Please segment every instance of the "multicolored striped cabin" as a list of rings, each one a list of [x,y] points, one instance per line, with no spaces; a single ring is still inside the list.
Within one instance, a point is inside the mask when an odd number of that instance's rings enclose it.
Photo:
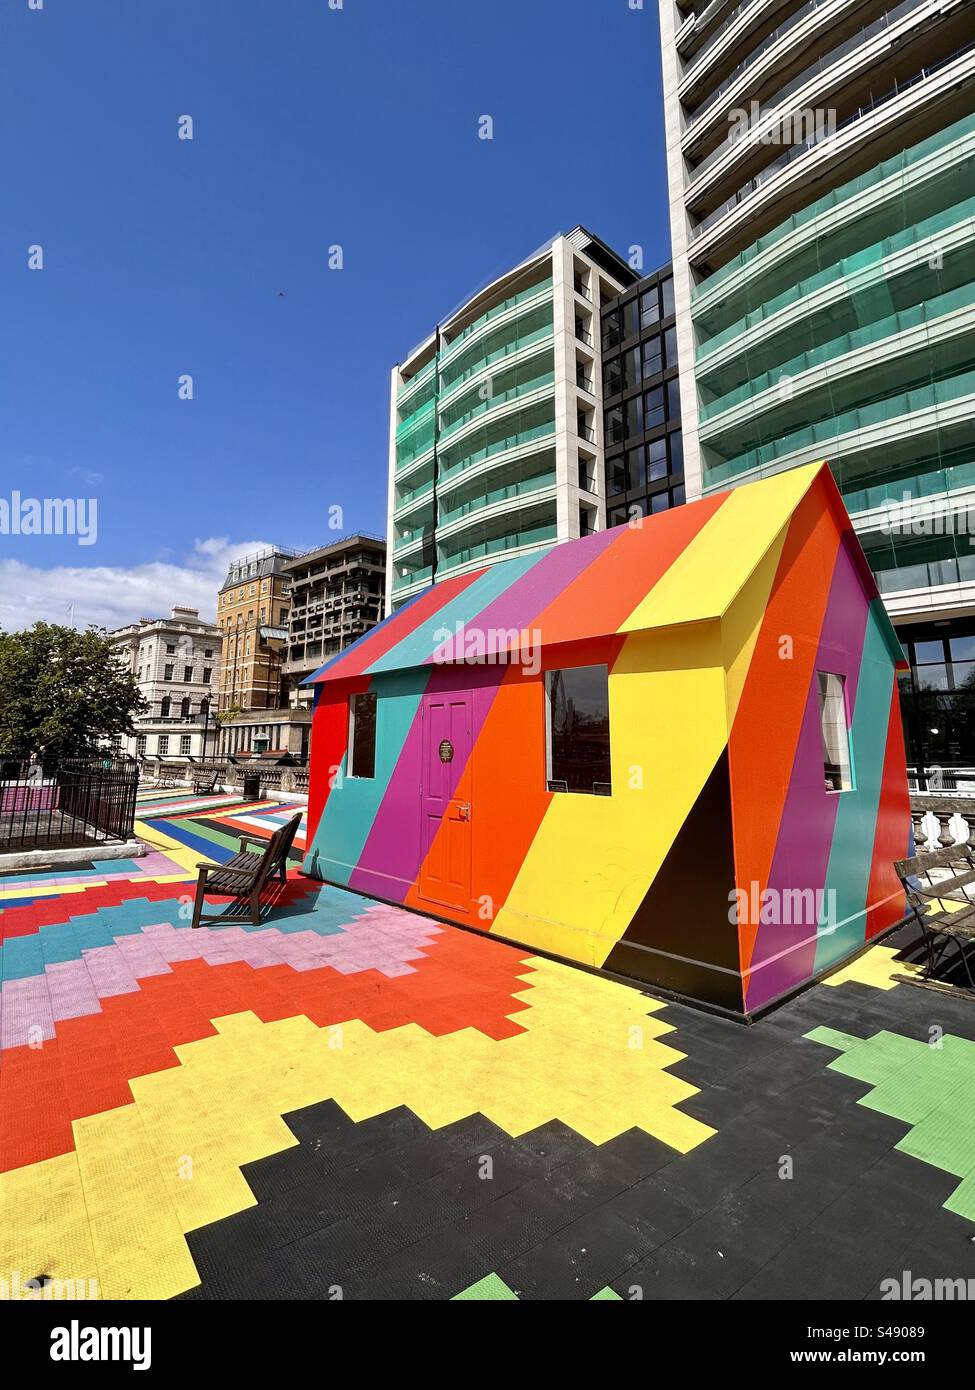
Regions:
[[[848,957],[903,915],[903,897],[891,863],[909,851],[910,820],[896,675],[903,655],[829,470],[817,463],[619,527],[444,580],[422,593],[316,672],[307,873],[364,893],[741,1015],[752,1015]]]

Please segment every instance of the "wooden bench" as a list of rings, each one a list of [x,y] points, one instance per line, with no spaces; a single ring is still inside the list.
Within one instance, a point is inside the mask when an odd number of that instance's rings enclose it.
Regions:
[[[210,774],[201,773],[193,779],[193,791],[194,795],[209,795],[216,792],[220,775],[219,770],[215,770]]]
[[[966,846],[955,846],[895,862],[894,867],[905,889],[911,914],[920,926],[927,951],[927,964],[921,977],[898,975],[893,978],[906,982],[920,984],[944,992],[956,993],[959,987],[935,979],[935,973],[949,947],[954,943],[967,980],[967,989],[975,996],[975,984],[966,948],[975,941],[975,901],[966,891],[975,886],[975,853]],[[937,869],[943,876],[934,877]]]
[[[226,912],[204,914],[205,896],[209,893],[232,897],[242,904],[248,905],[252,926],[260,924],[260,898],[263,888],[275,877],[281,882],[286,882],[288,857],[301,820],[299,813],[273,834],[260,855],[252,854],[247,846],[262,843],[250,837],[241,837],[239,851],[225,864],[198,863],[199,874],[191,926],[196,928],[206,921],[226,920]]]

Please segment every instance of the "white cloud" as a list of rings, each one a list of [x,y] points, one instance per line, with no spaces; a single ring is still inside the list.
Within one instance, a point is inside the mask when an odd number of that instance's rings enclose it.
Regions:
[[[58,566],[43,570],[12,559],[0,560],[0,630],[17,631],[39,620],[66,625],[71,619],[70,608],[73,603],[73,622],[80,629],[92,624],[114,629],[144,617],[168,617],[172,605],[198,607],[202,618],[213,620],[216,610],[216,596],[232,560],[268,547],[267,541],[230,542],[225,536],[196,540],[193,551],[182,564],[156,560],[127,569],[108,566]]]

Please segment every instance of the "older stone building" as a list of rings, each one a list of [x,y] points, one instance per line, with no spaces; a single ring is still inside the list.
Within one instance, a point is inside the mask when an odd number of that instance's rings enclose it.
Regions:
[[[246,556],[230,565],[225,583],[219,591],[217,620],[224,637],[223,658],[219,689],[219,709],[222,714],[235,709],[243,711],[279,709],[284,703],[282,685],[282,668],[287,641],[290,603],[285,565],[294,555],[293,551],[274,548]]]
[[[136,733],[121,741],[120,748],[132,756],[189,759],[204,758],[215,749],[217,732],[213,700],[221,658],[221,631],[216,625],[201,618],[196,608],[173,606],[170,618],[144,619],[109,633],[118,661],[137,678],[139,689],[150,708],[136,720]]]

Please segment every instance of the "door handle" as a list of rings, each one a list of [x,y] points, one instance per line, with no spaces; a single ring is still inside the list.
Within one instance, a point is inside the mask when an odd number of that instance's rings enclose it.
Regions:
[[[470,803],[460,803],[458,806],[458,819],[465,821],[470,821],[471,817],[470,813],[471,811]]]

